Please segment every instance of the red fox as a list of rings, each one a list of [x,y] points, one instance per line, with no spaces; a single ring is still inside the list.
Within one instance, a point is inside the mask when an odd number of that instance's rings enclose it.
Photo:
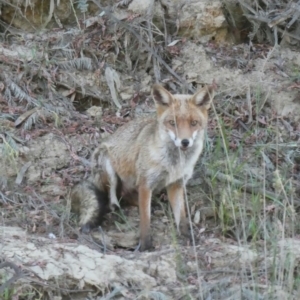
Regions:
[[[73,189],[71,196],[73,209],[79,211],[81,231],[88,232],[93,227],[100,223],[104,214],[113,206],[119,206],[118,200],[122,195],[134,201],[134,196],[137,195],[140,217],[140,252],[152,247],[150,229],[151,207],[151,199],[154,192],[166,188],[169,201],[171,205],[178,232],[189,235],[189,226],[186,216],[184,201],[184,186],[191,177],[196,163],[202,151],[204,142],[204,135],[208,119],[208,111],[212,102],[215,85],[205,86],[193,95],[173,95],[160,85],[156,84],[152,88],[151,94],[156,106],[156,116],[144,117],[131,121],[121,127],[117,131],[102,142],[92,155],[92,174],[90,180],[80,184]]]

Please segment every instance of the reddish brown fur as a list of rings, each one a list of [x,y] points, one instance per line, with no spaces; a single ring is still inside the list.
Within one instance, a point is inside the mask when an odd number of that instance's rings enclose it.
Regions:
[[[117,181],[122,183],[123,194],[124,198],[132,197],[132,202],[136,204],[136,199],[138,198],[140,216],[140,236],[141,250],[149,249],[151,245],[150,224],[151,214],[150,209],[152,193],[166,186],[169,199],[175,218],[177,228],[186,233],[188,229],[184,203],[184,191],[183,186],[192,175],[194,167],[203,148],[204,136],[204,131],[207,125],[207,114],[212,98],[213,87],[205,87],[193,95],[172,95],[162,87],[158,85],[153,85],[152,93],[156,106],[156,116],[144,117],[128,123],[120,128],[96,149],[92,159],[93,167],[93,181],[99,189],[110,194],[110,204],[116,204],[119,193],[115,191],[121,185]],[[188,146],[184,145],[188,138]]]
[[[142,184],[139,188],[139,207],[140,221],[141,219],[140,226],[140,237],[142,249],[149,249],[151,246],[151,236],[149,235],[150,227],[150,221],[151,215],[148,213],[150,209],[151,203],[152,191],[147,186]]]

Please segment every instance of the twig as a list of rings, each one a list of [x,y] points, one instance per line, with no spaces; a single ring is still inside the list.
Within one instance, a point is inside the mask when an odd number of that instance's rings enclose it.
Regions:
[[[50,0],[49,11],[49,13],[46,19],[46,20],[43,25],[43,28],[47,28],[46,27],[51,20],[52,19],[55,7],[55,5],[54,0]]]
[[[291,7],[290,9],[276,17],[268,23],[268,26],[271,28],[281,23],[291,16],[293,13],[294,11]]]
[[[70,0],[70,4],[74,15],[77,23],[78,29],[81,31],[82,30],[78,19],[77,14],[74,7],[74,3]]]
[[[31,161],[27,162],[25,165],[24,164],[21,168],[19,172],[15,181],[16,184],[19,185],[21,184],[24,176],[27,170],[31,165]]]
[[[300,41],[300,37],[288,32],[285,30],[283,30],[279,28],[276,29],[281,33],[283,33],[283,35],[286,35],[299,41]]]
[[[246,96],[248,108],[249,116],[247,124],[251,124],[253,121],[252,111],[252,107],[251,96],[250,86],[249,84],[247,91],[247,96]]]
[[[256,11],[250,6],[243,1],[241,0],[239,0],[240,5],[252,12],[255,16],[256,12]]]
[[[271,149],[276,150],[278,146],[279,147],[280,147],[284,149],[289,148],[299,148],[299,143],[295,142],[296,143],[290,142],[292,143],[283,143],[285,144],[281,143],[276,145],[277,144],[257,144],[253,146],[256,147],[265,147],[265,148],[269,147]]]
[[[260,16],[252,15],[248,14],[244,14],[244,16],[250,20],[260,21],[261,22],[268,23],[271,21],[268,18]],[[286,35],[299,41],[300,41],[300,37],[291,33],[287,32],[287,31],[282,29],[278,27],[277,26],[277,31],[278,31],[284,35]]]
[[[286,28],[290,28],[294,23],[295,22],[299,19],[300,13],[300,11],[297,11],[294,15],[291,21],[287,24]]]
[[[130,26],[116,18],[109,10],[102,7],[96,0],[92,0],[92,2],[105,12],[105,14],[115,22],[119,24],[129,31],[141,42],[148,52],[149,52],[156,58],[158,62],[162,64],[170,74],[176,78],[180,83],[184,84],[184,85],[190,92],[194,93],[195,91],[193,88],[189,87],[188,83],[173,70],[156,52],[156,51],[149,46],[136,31],[131,28]]]
[[[251,20],[258,21],[266,23],[270,22],[269,21],[269,19],[265,17],[261,16],[246,14],[244,14],[245,17]]]
[[[105,235],[103,231],[101,226],[98,227],[100,234],[101,232],[101,236],[103,247],[103,252],[105,256],[107,249],[106,243],[105,236]]]
[[[221,108],[218,108],[218,111],[220,111],[227,116],[231,118],[235,121],[238,122],[239,125],[245,129],[245,131],[249,132],[250,131],[248,127],[238,118],[237,118]]]
[[[221,273],[234,274],[238,274],[242,273],[242,271],[230,269],[214,269],[212,270],[201,270],[201,273],[204,274],[216,274]]]

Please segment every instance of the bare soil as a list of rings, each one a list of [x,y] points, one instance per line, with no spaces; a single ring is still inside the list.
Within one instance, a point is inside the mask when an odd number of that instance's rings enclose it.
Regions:
[[[176,44],[157,52],[168,66],[182,78],[181,82],[141,46],[141,42],[128,34],[124,26],[113,32],[104,19],[83,30],[52,29],[38,34],[13,32],[1,38],[0,111],[0,221],[1,258],[10,264],[0,264],[0,293],[6,299],[299,299],[300,224],[299,219],[300,197],[300,95],[300,52],[277,45],[246,43],[235,44],[215,41],[199,42],[191,38],[179,38]],[[155,110],[150,95],[151,85],[158,77],[171,92],[188,92],[216,80],[218,90],[211,111],[204,152],[197,165],[194,176],[187,186],[187,197],[194,236],[194,245],[177,236],[166,196],[163,191],[153,199],[151,223],[155,248],[151,253],[133,252],[138,243],[138,227],[139,217],[137,208],[125,207],[108,215],[104,223],[89,235],[80,234],[76,219],[70,211],[69,193],[72,186],[88,177],[90,171],[89,158],[102,137],[113,132],[138,114],[147,114]],[[66,61],[64,49],[72,50],[72,54]],[[161,41],[157,39],[156,52]],[[153,36],[157,38],[154,25]],[[148,31],[141,29],[143,35]]]

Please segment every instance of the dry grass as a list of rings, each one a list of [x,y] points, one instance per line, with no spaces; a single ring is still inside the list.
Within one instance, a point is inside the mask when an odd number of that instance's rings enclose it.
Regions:
[[[1,144],[0,153],[3,166],[0,183],[1,225],[6,226],[20,226],[32,234],[46,236],[52,234],[61,241],[78,239],[101,251],[128,255],[128,249],[111,250],[92,237],[88,241],[79,235],[76,225],[76,218],[70,214],[67,189],[89,174],[88,160],[92,150],[97,144],[103,132],[111,132],[132,118],[138,109],[147,105],[145,87],[138,83],[131,100],[116,113],[115,105],[110,101],[110,93],[103,95],[108,88],[104,73],[106,64],[111,66],[121,74],[135,74],[145,68],[150,70],[153,81],[160,81],[165,77],[172,92],[193,91],[193,87],[168,65],[180,52],[179,48],[171,52],[166,51],[167,32],[162,32],[150,19],[134,18],[125,22],[116,21],[108,11],[106,15],[93,24],[94,35],[91,28],[75,31],[71,35],[72,43],[63,44],[60,35],[49,32],[48,38],[43,42],[36,40],[31,41],[31,47],[44,50],[44,56],[34,56],[29,62],[8,57],[1,64],[5,69],[0,75],[0,138]],[[141,291],[134,287],[128,287],[136,299],[168,299],[167,290],[177,299],[296,299],[299,292],[298,254],[293,246],[298,240],[300,232],[298,214],[300,201],[299,172],[299,127],[292,119],[280,117],[274,110],[268,95],[259,86],[238,97],[232,97],[228,91],[220,89],[211,113],[205,150],[195,172],[196,184],[186,187],[195,244],[187,246],[176,234],[167,202],[161,201],[154,205],[153,226],[157,244],[163,248],[170,245],[176,250],[177,286],[166,286],[164,291]],[[37,140],[43,142],[41,138],[51,133],[67,146],[68,160],[63,167],[49,170],[43,153],[36,156],[31,156],[19,150]],[[272,50],[269,46],[261,45],[258,51],[250,57],[244,47],[217,47],[219,65],[251,72],[250,61],[262,56],[267,61]],[[120,232],[136,231],[138,217],[135,211],[126,209],[121,212],[110,215],[100,235],[109,234],[112,228]],[[17,295],[22,299],[51,299],[57,295],[54,288],[33,283],[31,287],[25,286],[24,291],[11,286],[2,293],[5,300]],[[41,177],[28,185],[25,174],[21,174],[18,185],[15,180],[26,160],[40,160]],[[100,123],[84,117],[77,112],[96,104],[104,108]],[[92,299],[107,299],[121,295],[120,291],[113,289],[104,295],[99,292]],[[293,70],[290,84],[298,84],[299,70]],[[49,190],[43,191],[48,186],[50,190],[56,186],[62,189],[54,195]],[[231,255],[232,246],[240,247],[236,258]],[[83,81],[85,74],[93,74],[95,80]],[[16,40],[7,37],[6,42],[18,44]],[[247,259],[248,253],[256,254],[255,258]],[[74,294],[74,290],[65,292],[66,297]],[[96,56],[91,54],[91,49],[98,49]],[[76,18],[76,24],[80,30],[80,18]],[[101,87],[102,93],[90,86]],[[119,49],[117,56],[111,49]],[[89,47],[83,42],[90,39]],[[1,281],[7,281],[6,274]]]

